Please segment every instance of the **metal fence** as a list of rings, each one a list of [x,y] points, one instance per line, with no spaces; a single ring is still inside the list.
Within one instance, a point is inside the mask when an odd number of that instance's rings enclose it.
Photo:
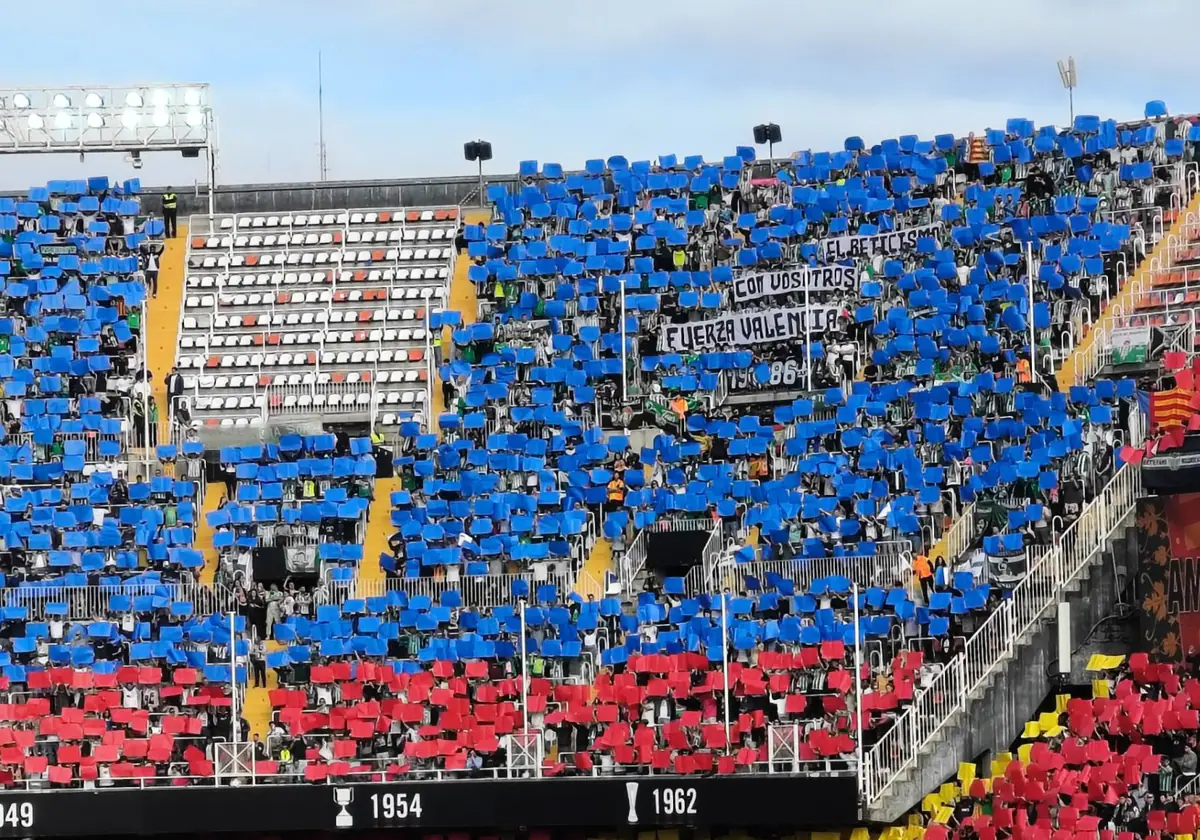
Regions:
[[[151,596],[164,598],[168,601],[192,602],[197,614],[225,613],[235,608],[231,591],[218,584],[207,586],[196,582],[157,582],[142,582],[113,585],[60,586],[50,584],[32,584],[24,586],[0,588],[0,604],[6,607],[27,607],[29,620],[42,620],[52,616],[72,620],[80,620],[106,616],[112,609],[112,598],[122,596]]]
[[[511,574],[463,575],[454,580],[450,576],[414,578],[389,577],[382,579],[359,579],[352,587],[354,597],[363,598],[384,596],[391,592],[405,592],[409,597],[426,596],[438,604],[446,592],[459,592],[463,604],[475,607],[486,607],[516,603],[515,587],[526,589],[530,600],[536,598],[539,586],[550,585],[556,586],[560,600],[572,590],[574,578],[565,562],[542,573],[528,572]],[[331,592],[324,597],[332,604],[337,595]]]

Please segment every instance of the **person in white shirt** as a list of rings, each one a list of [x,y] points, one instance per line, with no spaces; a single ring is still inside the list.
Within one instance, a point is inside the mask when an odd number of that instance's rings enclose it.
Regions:
[[[122,698],[122,708],[139,709],[141,706],[141,693],[136,685],[131,684],[127,684],[121,688]]]
[[[151,296],[156,296],[158,289],[158,282],[159,264],[154,249],[150,249],[146,259],[145,270],[145,274],[147,289]]]

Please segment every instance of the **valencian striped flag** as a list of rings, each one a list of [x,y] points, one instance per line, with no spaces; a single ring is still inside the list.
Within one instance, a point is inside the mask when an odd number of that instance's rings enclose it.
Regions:
[[[1152,393],[1150,397],[1150,415],[1151,427],[1156,430],[1176,426],[1186,425],[1190,417],[1195,411],[1191,406],[1193,392],[1180,388],[1174,388],[1169,390]]]

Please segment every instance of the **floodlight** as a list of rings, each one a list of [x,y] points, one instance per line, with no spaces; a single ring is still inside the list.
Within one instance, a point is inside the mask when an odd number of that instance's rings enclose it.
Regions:
[[[156,84],[55,86],[34,88],[0,87],[0,159],[10,154],[61,153],[88,155],[98,152],[114,152],[126,155],[138,165],[147,152],[174,152],[190,158],[206,155],[210,188],[216,181],[216,160],[215,125],[210,87],[202,82]],[[214,191],[209,188],[209,214],[214,213]]]

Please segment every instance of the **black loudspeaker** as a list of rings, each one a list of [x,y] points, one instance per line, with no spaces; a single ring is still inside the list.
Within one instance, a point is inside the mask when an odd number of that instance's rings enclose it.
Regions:
[[[782,140],[780,127],[776,124],[771,123],[756,125],[753,130],[754,140],[756,144],[778,143]]]
[[[467,161],[487,161],[492,159],[492,146],[490,142],[480,140],[478,141],[471,141],[464,144],[464,156]]]

